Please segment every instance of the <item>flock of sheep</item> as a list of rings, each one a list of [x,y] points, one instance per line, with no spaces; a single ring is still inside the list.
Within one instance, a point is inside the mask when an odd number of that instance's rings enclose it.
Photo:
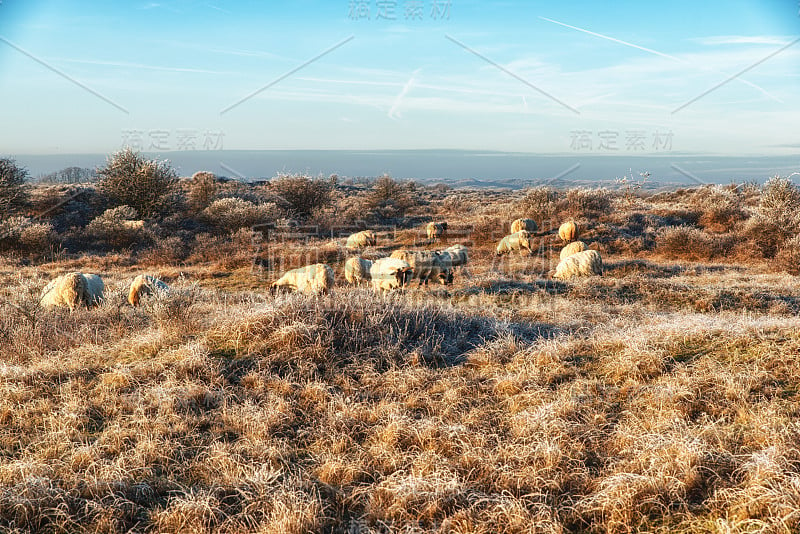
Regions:
[[[344,271],[345,279],[350,285],[369,281],[376,291],[388,291],[406,286],[414,279],[418,279],[420,287],[432,280],[445,284],[452,283],[454,269],[465,267],[469,261],[468,248],[459,243],[441,251],[396,249],[390,256],[373,261],[357,256],[346,259]],[[554,278],[566,279],[578,276],[602,275],[603,266],[600,254],[594,250],[587,250],[586,244],[577,240],[578,228],[574,222],[570,221],[561,225],[558,236],[567,244],[560,252],[560,261],[555,270]],[[329,294],[334,284],[334,270],[326,264],[318,263],[288,271],[270,287],[274,290],[284,289],[313,294]],[[517,250],[521,256],[526,249],[532,255],[532,237],[537,228],[535,221],[528,219],[517,219],[511,223],[511,233],[501,239],[496,248],[497,256]],[[349,235],[345,246],[352,251],[377,245],[377,236],[372,230],[366,230]],[[429,240],[433,242],[442,237],[447,229],[447,222],[430,222],[426,229]]]
[[[389,256],[372,261],[358,256],[349,257],[345,262],[344,273],[347,283],[355,285],[368,281],[376,291],[386,292],[406,286],[414,279],[427,286],[430,279],[445,285],[452,283],[454,270],[465,268],[469,261],[468,249],[465,245],[457,244],[442,250],[396,250]],[[50,281],[41,293],[40,302],[45,307],[65,307],[73,310],[82,305],[89,307],[99,305],[103,298],[104,284],[100,275],[71,272]],[[570,221],[561,225],[558,232],[560,237],[566,244],[561,251],[554,278],[565,279],[602,273],[602,259],[596,250],[587,250],[585,243],[577,240],[577,225]],[[334,271],[328,264],[318,263],[288,271],[270,286],[273,292],[282,289],[311,294],[328,294],[334,286]],[[532,238],[538,227],[532,219],[517,219],[511,223],[511,233],[501,239],[496,248],[497,256],[515,251],[533,253]],[[170,293],[170,288],[166,283],[150,275],[138,275],[133,279],[128,292],[128,302],[133,306],[138,306],[143,295]],[[377,236],[372,230],[365,230],[348,236],[346,246],[350,251],[377,245]],[[429,241],[434,242],[444,236],[447,229],[447,222],[430,222],[426,228]]]

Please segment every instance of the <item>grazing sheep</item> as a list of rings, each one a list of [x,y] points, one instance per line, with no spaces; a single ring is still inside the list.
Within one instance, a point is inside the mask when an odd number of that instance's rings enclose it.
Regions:
[[[499,256],[517,249],[523,256],[523,250],[528,250],[529,255],[533,254],[531,242],[531,236],[529,232],[524,230],[503,237],[496,247],[496,254]]]
[[[562,248],[560,252],[560,261],[567,257],[576,253],[581,252],[586,250],[587,248],[585,243],[581,241],[573,241]]]
[[[372,263],[370,270],[370,276],[373,287],[376,291],[388,291],[403,287],[408,283],[413,275],[413,270],[409,263],[401,259],[391,257],[387,258],[381,258]]]
[[[447,222],[438,222],[440,223],[429,222],[426,227],[427,235],[429,240],[434,241],[442,237],[447,229]]]
[[[68,307],[70,311],[74,311],[78,307],[83,304],[89,307],[91,300],[88,291],[88,284],[86,279],[82,273],[78,272],[73,272],[61,276],[49,282],[42,291],[40,298],[41,305],[46,308],[57,307]]]
[[[444,250],[443,252],[447,253],[451,256],[452,267],[459,267],[466,266],[469,260],[468,254],[468,250],[466,246],[460,244],[456,244]]]
[[[159,279],[149,275],[137,275],[131,284],[128,298],[128,302],[133,306],[138,306],[141,297],[145,295],[169,293],[170,289],[168,285]]]
[[[559,227],[558,234],[561,239],[565,242],[568,243],[576,240],[578,235],[578,229],[576,224],[572,220],[564,223]]]
[[[601,256],[596,250],[586,250],[569,256],[560,261],[556,268],[554,278],[566,280],[573,277],[582,276],[590,276],[593,274],[602,275],[603,268]]]
[[[87,306],[91,305],[98,306],[100,305],[103,299],[104,284],[102,279],[99,275],[93,274],[86,274],[84,275],[87,285]]]
[[[370,246],[375,246],[377,241],[375,233],[370,230],[365,230],[350,235],[347,240],[346,244],[346,248],[351,249],[358,249]]]
[[[423,251],[395,250],[390,257],[406,261],[411,267],[413,271],[413,278],[419,279],[419,285],[425,284],[427,286],[430,279],[436,280],[442,284],[447,284],[452,283],[452,264],[449,256],[443,257],[440,253],[432,251]]]
[[[370,270],[374,262],[358,257],[350,257],[345,263],[345,278],[347,283],[355,285],[363,281],[370,282]]]
[[[334,273],[331,267],[322,263],[318,263],[288,271],[279,279],[271,285],[272,292],[282,289],[287,289],[301,292],[309,294],[326,294],[330,292],[334,284]]]
[[[511,224],[510,231],[511,234],[524,230],[529,232],[533,232],[537,231],[537,225],[535,221],[531,219],[525,218],[515,219]]]

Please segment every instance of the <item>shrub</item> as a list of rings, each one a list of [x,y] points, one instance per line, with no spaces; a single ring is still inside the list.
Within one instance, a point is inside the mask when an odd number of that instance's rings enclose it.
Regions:
[[[732,239],[715,238],[699,229],[686,226],[662,228],[656,236],[656,251],[669,256],[692,260],[710,259],[716,256],[724,254],[727,247],[732,244]]]
[[[27,217],[17,216],[6,219],[0,223],[0,249],[32,253],[42,253],[50,250],[51,245],[55,242],[55,236],[52,225],[48,223],[37,222]]]
[[[757,214],[774,223],[778,228],[782,229],[785,239],[800,231],[800,190],[789,179],[778,176],[774,176],[765,183],[757,209]]]
[[[225,198],[216,200],[209,205],[203,212],[203,218],[210,224],[227,232],[233,232],[243,228],[274,221],[278,215],[278,208],[273,204],[255,204],[249,201],[238,198]]]
[[[291,216],[299,218],[306,218],[316,209],[326,206],[331,202],[331,192],[333,188],[331,182],[321,178],[313,179],[306,176],[293,175],[280,175],[268,183],[268,188],[281,197],[288,207]]]
[[[774,266],[776,270],[783,271],[793,275],[800,275],[800,233],[785,242],[775,256]]]
[[[166,161],[148,160],[138,153],[127,148],[110,156],[106,166],[97,170],[100,177],[98,186],[101,192],[107,196],[115,207],[125,205],[136,209],[141,216],[150,217],[163,213],[168,208],[176,190],[177,174]]]
[[[86,230],[88,236],[114,247],[124,247],[133,245],[140,237],[144,228],[144,221],[137,219],[138,214],[135,209],[126,205],[109,209],[89,223]]]
[[[612,196],[610,191],[604,188],[591,189],[587,188],[574,188],[567,191],[566,196],[566,211],[569,216],[574,217],[584,217],[591,218],[596,217],[610,213]]]
[[[188,191],[188,199],[190,209],[195,212],[200,212],[209,206],[218,190],[216,179],[214,174],[206,171],[199,171],[192,176]]]
[[[27,170],[17,165],[14,160],[7,158],[0,158],[0,217],[5,218],[9,216],[27,205],[28,201],[28,188],[26,183],[28,176]]]
[[[370,192],[366,194],[364,207],[371,212],[372,217],[381,220],[392,219],[404,216],[409,209],[418,205],[419,201],[416,197],[416,184],[411,181],[403,183],[397,181],[385,174],[375,181]]]
[[[525,197],[516,203],[515,208],[516,212],[525,217],[531,218],[542,223],[553,218],[558,210],[558,205],[559,195],[557,191],[545,186],[540,186],[531,189],[526,193]]]
[[[717,186],[708,186],[696,190],[689,201],[690,206],[700,212],[699,224],[708,231],[716,233],[730,232],[738,222],[746,219],[747,215],[743,209],[742,200],[735,191]]]

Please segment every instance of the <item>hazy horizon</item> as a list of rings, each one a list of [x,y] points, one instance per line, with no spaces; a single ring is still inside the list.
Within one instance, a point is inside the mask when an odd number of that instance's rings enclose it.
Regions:
[[[144,154],[148,157],[168,160],[180,176],[189,176],[204,169],[221,176],[245,180],[268,179],[281,173],[329,176],[334,173],[343,178],[371,178],[387,174],[397,179],[412,179],[424,182],[467,183],[471,181],[518,186],[535,183],[586,182],[606,185],[626,176],[638,182],[642,173],[649,172],[649,183],[723,183],[750,181],[762,182],[775,174],[787,176],[800,171],[800,155],[780,156],[742,156],[738,157],[688,154],[673,154],[661,156],[586,156],[455,150],[364,150],[342,151],[314,150],[240,151],[187,151],[162,154]],[[106,162],[108,154],[85,154],[81,155],[19,155],[15,160],[27,169],[33,179],[69,167],[97,168]]]

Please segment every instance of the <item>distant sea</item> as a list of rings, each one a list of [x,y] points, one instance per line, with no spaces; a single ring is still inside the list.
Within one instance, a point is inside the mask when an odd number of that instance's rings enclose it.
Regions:
[[[556,185],[613,185],[625,175],[641,181],[640,173],[649,172],[648,187],[710,183],[724,184],[747,181],[761,182],[777,174],[784,176],[800,171],[800,154],[787,156],[714,156],[666,153],[662,155],[616,156],[577,153],[553,155],[461,150],[371,150],[365,151],[317,150],[222,151],[178,151],[161,154],[145,153],[147,157],[169,160],[181,176],[191,176],[195,171],[206,170],[222,176],[250,181],[269,179],[280,173],[301,173],[313,176],[337,174],[341,180],[371,178],[387,174],[397,179],[412,179],[425,183],[444,183],[455,186],[519,188],[544,183]],[[35,178],[70,166],[94,168],[104,164],[108,154],[26,155],[13,156]]]

